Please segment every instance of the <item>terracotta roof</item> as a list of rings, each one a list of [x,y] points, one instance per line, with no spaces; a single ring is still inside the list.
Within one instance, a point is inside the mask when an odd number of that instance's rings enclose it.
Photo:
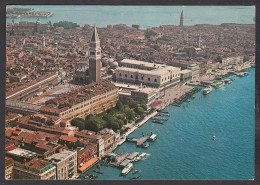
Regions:
[[[5,167],[12,165],[14,162],[14,160],[13,159],[9,157],[5,157]]]
[[[73,143],[77,142],[77,138],[75,137],[70,137],[66,135],[62,135],[62,137],[61,135],[59,139],[62,140],[71,142],[75,142]]]
[[[26,163],[26,165],[27,167],[35,169],[40,170],[50,165],[51,163],[51,162],[35,158],[33,158],[30,162]]]

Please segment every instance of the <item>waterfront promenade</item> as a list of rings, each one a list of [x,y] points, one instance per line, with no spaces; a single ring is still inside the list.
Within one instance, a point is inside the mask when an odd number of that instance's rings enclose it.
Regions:
[[[126,137],[133,132],[138,128],[142,126],[145,123],[151,118],[157,114],[159,112],[155,111],[153,113],[146,116],[141,122],[136,124],[135,122],[131,123],[133,126],[132,128],[128,129],[126,133],[125,133],[121,136],[119,141],[116,146],[110,149],[107,153],[109,153],[113,151],[113,150],[117,148],[117,146],[121,145],[122,144],[126,141]]]

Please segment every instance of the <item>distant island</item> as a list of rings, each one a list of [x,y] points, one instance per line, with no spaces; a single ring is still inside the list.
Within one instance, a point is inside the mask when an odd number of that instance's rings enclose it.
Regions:
[[[7,8],[6,15],[6,17],[11,18],[29,17],[49,17],[53,15],[53,13],[52,12],[36,11],[34,9],[28,8]]]

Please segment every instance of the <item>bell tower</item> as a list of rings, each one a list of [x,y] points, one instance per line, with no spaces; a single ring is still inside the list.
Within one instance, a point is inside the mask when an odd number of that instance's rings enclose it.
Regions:
[[[94,25],[94,30],[90,41],[89,56],[89,83],[95,82],[100,80],[101,78],[101,60],[100,62],[101,56],[101,50],[99,37],[97,32],[96,25]]]
[[[182,28],[183,24],[183,10],[182,10],[180,18],[180,25]]]

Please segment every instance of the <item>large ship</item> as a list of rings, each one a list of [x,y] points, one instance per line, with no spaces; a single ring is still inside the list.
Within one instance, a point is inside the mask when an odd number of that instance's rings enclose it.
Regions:
[[[206,87],[203,91],[204,96],[205,95],[210,93],[212,91],[212,87],[210,86]]]
[[[132,170],[133,166],[132,162],[131,164],[130,162],[122,171],[122,175],[126,175]]]

